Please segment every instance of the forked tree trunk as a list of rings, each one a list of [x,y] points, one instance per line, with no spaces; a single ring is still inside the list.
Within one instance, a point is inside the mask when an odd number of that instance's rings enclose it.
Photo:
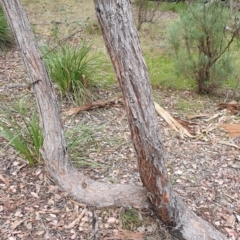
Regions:
[[[116,185],[97,182],[88,178],[81,173],[74,169],[69,160],[67,150],[67,145],[65,139],[64,132],[57,103],[49,77],[44,63],[42,59],[33,34],[31,30],[30,24],[19,0],[2,0],[0,2],[3,8],[18,45],[28,73],[37,104],[42,127],[44,134],[44,141],[42,154],[48,171],[53,179],[67,192],[73,196],[77,200],[88,205],[99,207],[107,207],[111,206],[128,207],[132,206],[138,208],[148,207],[147,192],[145,188],[136,186],[117,184]]]
[[[216,240],[227,238],[213,228],[213,227],[190,211],[182,201],[173,191],[169,181],[164,159],[163,144],[161,139],[153,101],[151,88],[147,69],[144,60],[137,33],[133,21],[130,4],[129,0],[94,0],[96,12],[101,28],[106,47],[111,58],[124,98],[125,105],[133,143],[136,151],[140,176],[144,186],[147,187],[149,198],[158,216],[170,229],[171,233],[179,239],[216,239]]]
[[[42,60],[27,18],[19,0],[1,0],[3,7],[18,44],[31,81],[38,108],[44,135],[43,157],[48,170],[51,175],[60,186],[78,200],[87,204],[98,207],[117,206],[131,206],[141,208],[148,207],[147,195],[151,201],[158,215],[164,223],[171,227],[171,232],[179,239],[213,239],[220,240],[226,238],[205,221],[198,217],[186,207],[180,199],[172,190],[168,179],[163,156],[163,151],[151,95],[149,80],[136,32],[133,23],[128,0],[95,0],[97,13],[103,32],[104,38],[123,92],[130,127],[134,144],[137,154],[141,178],[149,193],[144,188],[126,185],[115,185],[95,182],[84,176],[71,166],[67,152],[67,146],[56,100],[48,74]]]

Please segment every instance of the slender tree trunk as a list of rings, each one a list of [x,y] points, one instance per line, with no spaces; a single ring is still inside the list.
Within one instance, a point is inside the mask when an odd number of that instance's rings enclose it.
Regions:
[[[187,208],[180,198],[173,192],[168,177],[164,158],[162,141],[160,137],[159,126],[157,122],[148,73],[144,60],[136,30],[133,22],[129,0],[95,0],[96,13],[101,27],[105,44],[114,66],[117,77],[123,93],[126,110],[133,143],[137,154],[138,164],[141,179],[144,185],[147,189],[149,198],[159,218],[169,227],[172,234],[179,239],[214,239],[218,240],[227,238],[206,222],[197,216]]]

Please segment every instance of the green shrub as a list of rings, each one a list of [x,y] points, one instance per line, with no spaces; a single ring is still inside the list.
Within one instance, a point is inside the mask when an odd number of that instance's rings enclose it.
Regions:
[[[91,54],[91,47],[84,43],[78,48],[77,48],[69,44],[66,44],[52,51],[48,52],[50,48],[43,48],[44,59],[50,74],[52,80],[57,86],[63,96],[72,98],[76,104],[80,105],[88,102],[92,101],[92,96],[88,88],[99,79],[96,77],[102,75],[99,73],[102,65],[102,61],[99,55],[95,54],[96,55]]]
[[[236,32],[226,32],[226,27],[231,19],[228,10],[216,2],[206,5],[199,5],[193,4],[189,6],[189,9],[180,15],[180,20],[176,21],[171,27],[169,31],[170,35],[170,42],[175,52],[176,58],[176,63],[175,67],[178,73],[184,74],[187,77],[196,81],[198,93],[212,93],[224,83],[226,82],[233,72],[232,62],[231,61],[230,46],[234,41],[237,36]]]
[[[6,49],[8,47],[12,46],[14,43],[14,38],[12,34],[10,29],[9,29],[7,21],[4,15],[4,13],[2,8],[0,5],[0,50],[2,51]]]

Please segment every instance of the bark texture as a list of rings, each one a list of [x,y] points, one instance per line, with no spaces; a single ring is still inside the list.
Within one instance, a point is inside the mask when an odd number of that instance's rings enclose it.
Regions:
[[[113,63],[118,80],[122,90],[131,133],[132,139],[137,155],[139,170],[142,182],[148,191],[148,196],[156,212],[162,221],[169,227],[172,234],[179,239],[187,239],[191,240],[198,239],[216,239],[214,240],[227,239],[224,235],[214,229],[210,224],[198,217],[191,211],[186,206],[178,196],[173,191],[167,175],[163,151],[163,145],[161,139],[152,97],[152,93],[147,69],[144,60],[137,33],[132,19],[131,8],[129,0],[95,0],[96,13],[101,27],[106,47]]]
[[[127,207],[132,206],[138,208],[148,207],[147,195],[146,188],[128,185],[98,183],[88,178],[81,173],[74,169],[69,160],[67,150],[67,146],[58,106],[53,90],[51,82],[44,63],[41,58],[36,42],[35,38],[31,30],[30,24],[19,0],[2,0],[1,3],[22,55],[29,77],[31,81],[32,89],[34,93],[44,134],[44,143],[42,152],[47,169],[52,177],[62,188],[79,201],[97,207],[119,206]]]

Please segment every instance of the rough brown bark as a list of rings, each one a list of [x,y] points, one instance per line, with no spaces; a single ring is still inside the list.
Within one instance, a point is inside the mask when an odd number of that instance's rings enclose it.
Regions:
[[[197,216],[187,208],[180,198],[173,192],[168,177],[164,158],[162,141],[160,137],[159,128],[155,112],[149,78],[145,62],[144,61],[138,37],[133,22],[129,0],[95,0],[96,13],[101,27],[106,47],[113,63],[118,80],[122,90],[127,114],[133,142],[137,155],[139,170],[142,182],[149,192],[148,195],[157,214],[164,223],[169,226],[172,234],[179,239],[218,239],[218,240],[227,238],[216,230],[209,224]]]
[[[148,207],[147,197],[145,188],[136,186],[116,184],[118,185],[95,182],[88,178],[73,168],[69,160],[67,150],[67,146],[64,135],[64,132],[57,103],[47,71],[40,54],[28,20],[19,0],[2,0],[1,3],[10,25],[14,34],[23,58],[31,83],[37,104],[42,127],[44,132],[44,145],[42,151],[46,166],[52,178],[66,191],[81,202],[97,207],[120,206],[128,207],[133,206],[139,208]]]

